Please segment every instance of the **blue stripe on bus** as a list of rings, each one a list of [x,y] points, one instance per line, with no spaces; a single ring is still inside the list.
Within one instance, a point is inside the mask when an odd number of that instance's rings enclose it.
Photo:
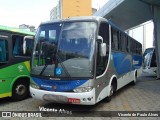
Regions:
[[[138,55],[131,55],[124,53],[114,52],[113,54],[112,52],[113,63],[114,61],[114,66],[118,75],[126,74],[127,73],[131,71],[132,70],[139,69],[142,65],[142,56]]]
[[[133,61],[132,70],[139,69],[142,65],[142,56],[138,55],[133,55],[132,58],[133,56]]]
[[[55,80],[51,80],[43,79],[32,77],[32,80],[41,88],[45,90],[51,91],[62,92],[69,91],[74,89],[82,85],[83,84],[89,80],[58,80],[60,81]]]
[[[131,55],[128,55],[124,53],[114,52],[116,53],[112,53],[112,56],[114,64],[117,74],[121,75],[122,74],[129,73],[127,72],[131,71],[132,67],[132,59]]]

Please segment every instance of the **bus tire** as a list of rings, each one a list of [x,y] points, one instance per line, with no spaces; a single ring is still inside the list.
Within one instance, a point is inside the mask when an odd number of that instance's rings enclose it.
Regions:
[[[136,85],[137,77],[137,70],[134,75],[134,79],[131,83],[132,85]]]
[[[11,98],[15,101],[19,101],[24,99],[28,97],[29,95],[29,82],[25,80],[19,80],[15,82],[12,89],[12,97]]]
[[[106,102],[110,102],[112,98],[113,95],[116,91],[117,84],[115,78],[112,82],[110,87],[111,87],[109,94],[110,95],[106,97]]]

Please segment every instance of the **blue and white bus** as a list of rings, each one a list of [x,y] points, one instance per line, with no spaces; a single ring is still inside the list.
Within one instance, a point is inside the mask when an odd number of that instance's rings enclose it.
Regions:
[[[110,101],[112,96],[116,91],[124,86],[129,83],[135,83],[137,78],[137,70],[141,68],[142,62],[142,45],[138,42],[129,36],[124,32],[110,22],[105,19],[100,17],[91,16],[89,17],[78,17],[41,23],[37,31],[35,38],[34,48],[31,63],[31,83],[30,88],[31,96],[35,98],[47,101],[58,103],[78,104],[85,105],[93,105],[97,103],[105,98],[108,101]]]

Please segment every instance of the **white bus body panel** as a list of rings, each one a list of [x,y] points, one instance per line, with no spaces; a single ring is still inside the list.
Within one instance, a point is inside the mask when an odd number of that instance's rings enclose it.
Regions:
[[[55,97],[53,98],[58,97],[58,100],[56,101],[54,101],[58,103],[62,103],[62,102],[59,101],[64,101],[63,103],[68,103],[67,104],[70,102],[61,99],[61,96],[68,100],[69,99],[78,99],[81,101],[78,103],[74,102],[70,104],[75,104],[90,105],[94,105],[95,103],[95,88],[94,88],[89,92],[78,93],[62,92],[57,92],[42,90],[37,89],[33,88],[30,86],[31,97],[32,96],[34,98],[42,100],[45,100],[43,99],[44,95],[48,95],[49,99],[48,97],[48,101],[53,102],[51,98],[53,97]],[[91,98],[91,100],[88,100],[88,98]]]

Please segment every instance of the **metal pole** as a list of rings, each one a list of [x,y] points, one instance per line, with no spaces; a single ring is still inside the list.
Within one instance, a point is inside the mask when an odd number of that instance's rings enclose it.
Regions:
[[[143,53],[145,51],[146,47],[146,25],[143,25]]]
[[[160,7],[156,6],[152,6],[153,19],[154,27],[154,33],[155,47],[156,55],[157,69],[157,79],[160,79]]]

